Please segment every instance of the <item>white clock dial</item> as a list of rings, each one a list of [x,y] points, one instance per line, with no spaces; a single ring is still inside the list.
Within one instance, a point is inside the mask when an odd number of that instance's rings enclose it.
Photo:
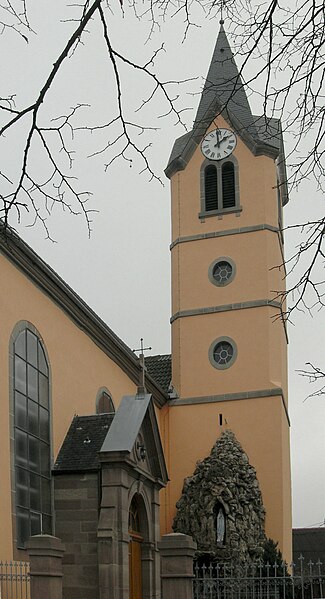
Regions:
[[[209,159],[216,161],[221,160],[231,155],[236,146],[237,142],[236,134],[228,129],[219,128],[221,129],[216,129],[208,133],[204,138],[201,144],[201,150],[204,156]]]

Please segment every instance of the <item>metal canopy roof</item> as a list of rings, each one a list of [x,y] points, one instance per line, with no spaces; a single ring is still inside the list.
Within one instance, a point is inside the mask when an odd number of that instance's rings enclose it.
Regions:
[[[131,452],[143,421],[151,399],[151,394],[144,394],[146,395],[124,396],[115,415],[113,422],[107,434],[100,452],[125,451]]]

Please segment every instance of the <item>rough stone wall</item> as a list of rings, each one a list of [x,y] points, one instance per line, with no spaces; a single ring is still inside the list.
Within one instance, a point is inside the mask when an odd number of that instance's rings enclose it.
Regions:
[[[232,432],[227,429],[219,438],[212,449],[210,456],[198,463],[192,476],[185,479],[181,498],[177,503],[177,512],[173,526],[174,530],[192,536],[197,543],[199,556],[203,554],[209,554],[216,561],[233,560],[237,562],[245,562],[258,559],[262,555],[265,538],[264,528],[265,512],[255,469],[250,464],[246,454]],[[216,506],[222,506],[222,510],[225,516],[225,534],[222,542],[217,542]]]
[[[98,507],[99,503],[98,492],[98,473],[76,474],[71,473],[54,476],[54,494],[56,525],[56,536],[62,540],[65,546],[65,552],[63,558],[63,599],[95,599],[99,598],[98,581],[97,531],[98,519]]]

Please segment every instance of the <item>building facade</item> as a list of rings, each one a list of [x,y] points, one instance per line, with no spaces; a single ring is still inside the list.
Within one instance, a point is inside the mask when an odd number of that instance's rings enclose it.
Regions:
[[[280,123],[274,119],[264,120],[252,114],[222,25],[192,131],[176,141],[166,171],[171,183],[172,229],[172,352],[171,356],[151,356],[146,361],[145,387],[157,420],[154,448],[164,447],[164,459],[156,479],[153,453],[145,475],[137,470],[136,480],[150,479],[155,490],[148,520],[160,522],[160,534],[171,532],[185,478],[193,475],[197,461],[206,459],[222,432],[229,429],[234,433],[255,470],[263,498],[266,534],[278,542],[287,560],[291,555],[291,507],[289,427],[287,396],[287,339],[278,294],[284,286],[282,223],[282,207],[287,201],[283,144]],[[122,414],[128,420],[121,397],[130,396],[134,405],[143,369],[138,358],[90,308],[13,232],[0,229],[0,265],[2,282],[0,320],[0,377],[1,381],[0,460],[2,475],[0,533],[0,559],[24,559],[26,539],[40,532],[56,534],[52,470],[75,415],[86,417],[97,413]],[[132,520],[134,505],[132,494],[126,494],[116,524],[127,538],[128,525],[120,520],[131,517],[130,542],[136,543],[136,522]],[[123,461],[134,453],[138,437],[129,448],[124,448]],[[160,515],[157,502],[158,490],[167,483],[167,471],[170,481],[160,492]],[[149,543],[157,543],[157,528]],[[138,481],[136,494],[141,496],[141,486]],[[105,476],[109,482],[111,476],[106,467]],[[127,467],[120,461],[121,473]]]

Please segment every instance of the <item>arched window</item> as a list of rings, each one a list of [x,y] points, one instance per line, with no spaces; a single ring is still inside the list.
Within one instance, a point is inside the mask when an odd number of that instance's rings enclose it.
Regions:
[[[15,338],[13,344],[13,395],[14,435],[15,502],[16,514],[16,534],[18,547],[22,547],[31,535],[42,533],[52,534],[51,483],[51,459],[49,385],[49,369],[43,346],[37,334],[28,328],[23,328]]]
[[[137,500],[137,496],[135,495],[132,500],[129,511],[129,532],[132,533],[137,533],[140,535],[141,531],[140,522],[139,507],[139,503]]]
[[[98,392],[96,402],[96,410],[97,414],[111,413],[115,413],[115,409],[113,401],[111,396],[107,390],[103,389]]]
[[[242,210],[239,203],[238,168],[237,160],[233,157],[217,162],[213,162],[206,160],[201,167],[201,211],[198,217],[203,218],[229,212],[238,212]]]

